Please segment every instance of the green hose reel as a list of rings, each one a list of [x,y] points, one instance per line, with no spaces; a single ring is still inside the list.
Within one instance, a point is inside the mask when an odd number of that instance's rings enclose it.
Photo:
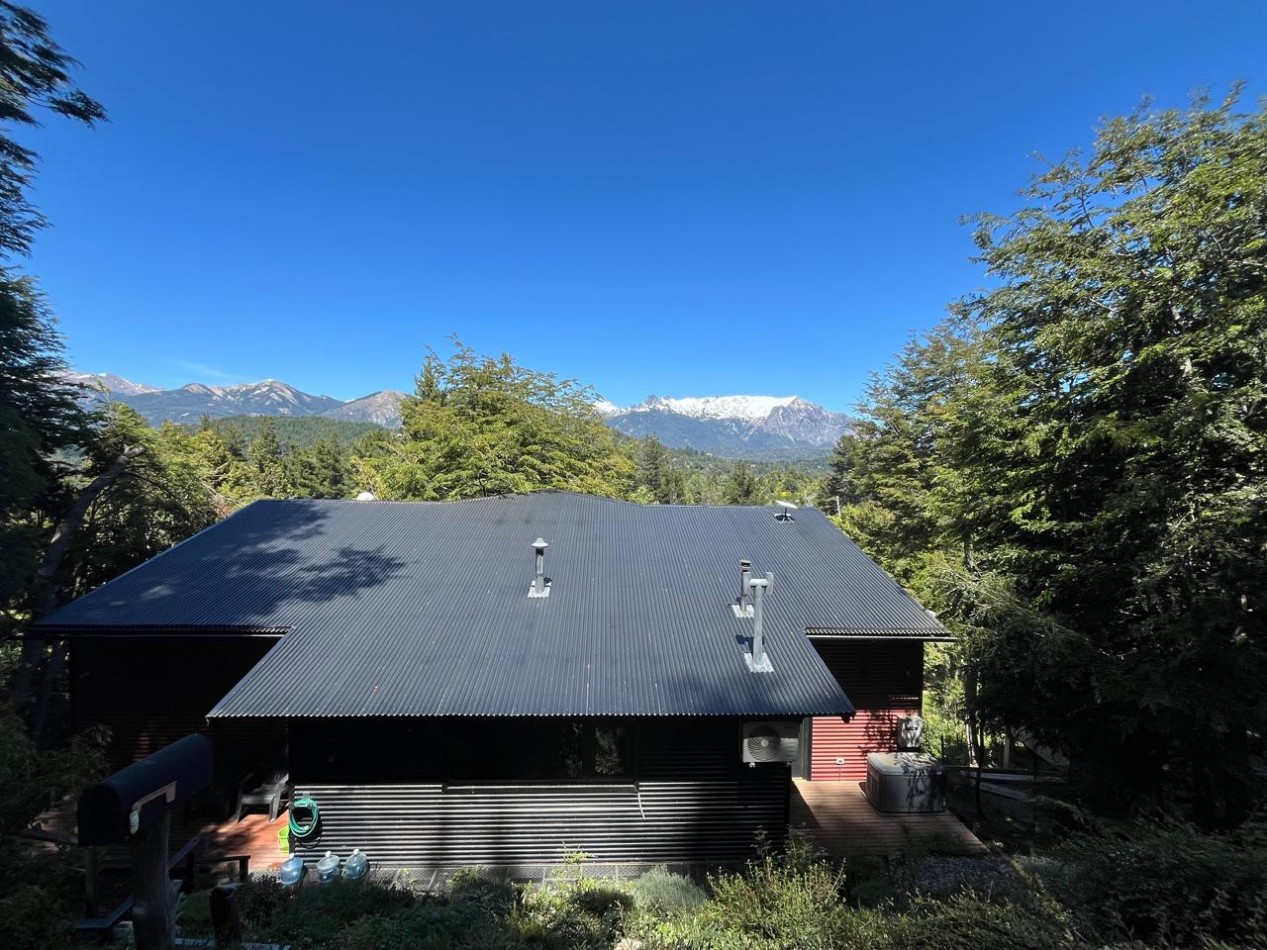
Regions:
[[[293,802],[289,811],[289,826],[292,838],[302,840],[311,836],[316,832],[319,820],[319,808],[317,803],[313,798],[301,797]],[[306,812],[309,817],[299,815],[300,811]]]

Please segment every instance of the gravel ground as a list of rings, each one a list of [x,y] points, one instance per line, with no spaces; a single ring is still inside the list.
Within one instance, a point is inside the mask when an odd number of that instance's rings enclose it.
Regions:
[[[930,894],[946,894],[961,889],[970,889],[999,893],[1010,891],[1018,886],[1019,880],[1009,858],[929,857],[921,862],[915,878],[919,891]]]

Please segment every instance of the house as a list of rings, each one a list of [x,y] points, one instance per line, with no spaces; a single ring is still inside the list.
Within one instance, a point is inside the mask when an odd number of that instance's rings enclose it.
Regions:
[[[118,760],[140,757],[192,730],[210,730],[224,774],[273,768],[288,771],[296,793],[320,803],[320,851],[361,848],[385,865],[450,867],[479,864],[531,870],[583,851],[601,864],[723,862],[747,856],[758,831],[778,839],[787,823],[789,778],[863,778],[867,751],[892,748],[895,716],[919,709],[923,642],[947,637],[938,623],[818,511],[743,507],[651,506],[553,491],[451,502],[259,501],[52,614],[42,628],[71,642],[73,715],[79,727],[100,721],[113,727]],[[746,762],[762,728],[772,728],[788,762]]]

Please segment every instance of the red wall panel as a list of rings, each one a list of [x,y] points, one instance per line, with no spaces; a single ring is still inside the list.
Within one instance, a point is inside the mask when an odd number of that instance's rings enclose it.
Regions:
[[[857,709],[857,714],[849,720],[833,717],[816,717],[812,720],[810,780],[866,780],[866,754],[896,749],[893,734],[899,718],[921,710],[923,643],[918,641],[888,640],[819,640],[814,645]]]

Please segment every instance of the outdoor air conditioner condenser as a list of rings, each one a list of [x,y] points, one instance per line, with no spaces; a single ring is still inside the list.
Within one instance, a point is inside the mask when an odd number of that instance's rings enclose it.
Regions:
[[[800,720],[780,721],[752,721],[743,724],[741,749],[743,762],[753,764],[778,762],[787,763],[797,761],[799,753]]]

